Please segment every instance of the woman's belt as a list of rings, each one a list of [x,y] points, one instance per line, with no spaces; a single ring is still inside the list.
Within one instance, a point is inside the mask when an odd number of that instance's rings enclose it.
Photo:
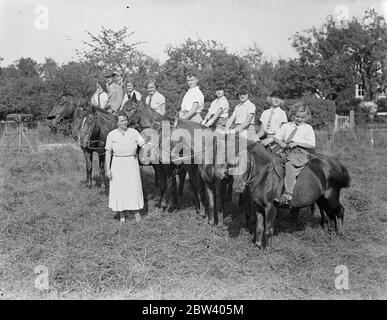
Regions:
[[[113,157],[135,157],[136,155],[137,154],[133,155],[113,155]]]

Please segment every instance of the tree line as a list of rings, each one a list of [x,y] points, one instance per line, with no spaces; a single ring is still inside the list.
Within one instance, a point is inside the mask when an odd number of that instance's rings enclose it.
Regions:
[[[2,66],[0,56],[0,119],[13,112],[31,113],[37,116],[45,116],[63,95],[91,97],[95,90],[97,81],[103,85],[105,81],[103,77],[105,70],[116,70],[123,78],[130,77],[134,79],[138,90],[144,92],[144,82],[150,77],[156,78],[159,84],[159,91],[165,95],[167,100],[167,111],[173,116],[179,111],[181,100],[186,90],[186,73],[194,68],[200,76],[200,86],[208,102],[215,98],[215,84],[217,80],[225,81],[227,97],[231,100],[237,98],[236,93],[238,86],[245,82],[251,87],[252,99],[260,110],[264,108],[267,95],[273,90],[279,90],[288,100],[299,99],[304,97],[335,101],[336,108],[335,112],[344,113],[357,106],[359,101],[355,100],[355,84],[361,84],[364,88],[366,100],[372,100],[387,87],[387,28],[385,19],[373,9],[368,9],[362,18],[353,17],[351,21],[337,21],[329,15],[323,25],[299,32],[292,36],[292,45],[298,54],[298,58],[276,61],[266,58],[262,50],[254,43],[249,48],[237,53],[231,53],[221,42],[188,39],[180,45],[168,45],[166,49],[167,59],[163,64],[141,51],[141,42],[131,42],[132,32],[125,27],[117,31],[103,28],[98,35],[89,34],[89,40],[85,43],[86,49],[76,52],[77,58],[71,62],[59,64],[50,57],[40,64],[29,57],[22,57],[9,66]]]

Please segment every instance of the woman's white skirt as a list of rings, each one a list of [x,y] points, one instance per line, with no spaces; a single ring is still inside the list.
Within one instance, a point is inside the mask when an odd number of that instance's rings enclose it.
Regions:
[[[144,208],[144,203],[142,185],[139,165],[137,157],[132,156],[128,157],[113,157],[111,168],[112,176],[112,180],[110,181],[109,200],[109,206],[113,211],[134,210],[138,210]]]

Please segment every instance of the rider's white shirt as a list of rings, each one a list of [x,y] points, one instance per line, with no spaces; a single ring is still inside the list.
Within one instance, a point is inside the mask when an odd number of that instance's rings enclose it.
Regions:
[[[264,113],[261,114],[260,120],[266,134],[275,134],[279,129],[282,123],[287,123],[288,121],[287,117],[286,112],[279,107],[274,108],[274,110],[272,107],[262,112]],[[273,110],[273,114],[269,128],[267,128],[270,117],[272,110]]]
[[[192,107],[196,101],[199,105],[197,109],[197,114],[200,114],[203,108],[204,104],[204,96],[200,89],[199,90],[199,86],[196,86],[192,88],[189,88],[184,97],[181,106],[181,110],[183,113],[187,113]]]
[[[275,137],[280,140],[284,141],[288,140],[287,139],[290,135],[292,133],[293,129],[297,127],[297,130],[291,141],[299,143],[306,143],[314,147],[315,147],[316,143],[314,130],[313,130],[312,126],[306,123],[303,123],[297,126],[294,122],[289,122],[284,124],[283,124],[281,128],[276,132]]]
[[[166,102],[165,98],[162,94],[157,91],[155,91],[155,92],[152,96],[150,108],[151,108],[160,114],[163,115],[163,114],[160,107]],[[146,105],[149,105],[150,95],[148,95],[145,100]]]
[[[212,102],[208,111],[208,115],[213,115],[217,113],[219,109],[222,109],[222,114],[221,112],[220,118],[222,118],[227,119],[229,115],[229,105],[228,101],[225,96],[221,96],[223,97],[218,98],[213,101]]]

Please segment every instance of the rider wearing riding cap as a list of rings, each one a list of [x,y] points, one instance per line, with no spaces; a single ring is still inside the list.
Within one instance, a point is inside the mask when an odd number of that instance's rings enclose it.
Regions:
[[[270,108],[262,112],[260,119],[261,123],[260,129],[257,135],[258,139],[273,137],[280,128],[283,123],[287,123],[288,121],[286,113],[281,107],[283,107],[284,103],[283,97],[279,91],[274,91],[267,97],[266,101],[270,104]]]
[[[228,120],[225,127],[225,133],[231,132],[238,132],[247,138],[252,139],[255,135],[255,130],[254,121],[256,109],[256,105],[249,100],[249,86],[243,83],[238,89],[239,98],[241,102],[236,106],[232,115]],[[235,126],[232,130],[229,129]]]
[[[293,107],[294,117],[294,121],[284,124],[277,132],[274,137],[274,141],[284,149],[289,148],[289,152],[287,155],[287,159],[285,167],[285,176],[284,183],[285,191],[279,200],[277,200],[280,205],[289,205],[292,199],[294,187],[296,183],[296,178],[308,162],[309,150],[315,148],[315,134],[312,126],[306,123],[311,117],[309,106],[302,102],[298,102]]]
[[[117,74],[114,72],[108,72],[106,75],[107,86],[108,92],[108,100],[105,106],[105,110],[106,110],[113,113],[117,112],[121,106],[122,101],[123,97],[123,91],[122,87],[118,84],[116,83],[117,79],[116,78]]]
[[[207,114],[202,122],[202,124],[208,127],[212,127],[213,126],[217,128],[215,129],[223,131],[226,123],[226,121],[229,115],[229,104],[227,99],[224,95],[224,90],[225,86],[224,82],[220,81],[216,83],[216,98],[211,104]]]

